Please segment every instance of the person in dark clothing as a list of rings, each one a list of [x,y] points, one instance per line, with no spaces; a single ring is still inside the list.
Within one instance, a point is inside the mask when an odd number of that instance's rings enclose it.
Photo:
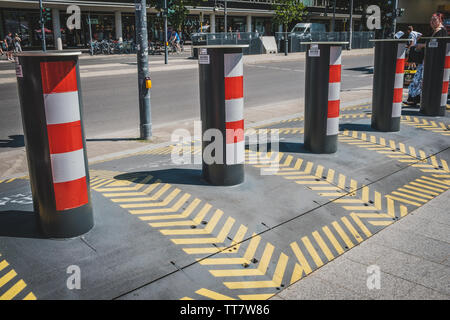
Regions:
[[[414,57],[414,61],[417,65],[416,73],[413,79],[408,88],[408,99],[403,103],[409,106],[417,105],[420,101],[420,97],[422,92],[423,68],[423,64],[425,43],[419,43],[410,48],[410,57]],[[432,29],[432,33],[428,36],[433,37],[443,37],[447,36],[447,31],[443,24],[444,15],[440,13],[436,13],[431,16],[430,25]]]
[[[6,45],[7,49],[6,47],[7,53],[6,51],[7,59],[10,61],[14,61],[13,57],[12,56],[14,48],[13,37],[11,32],[9,32],[5,38]]]

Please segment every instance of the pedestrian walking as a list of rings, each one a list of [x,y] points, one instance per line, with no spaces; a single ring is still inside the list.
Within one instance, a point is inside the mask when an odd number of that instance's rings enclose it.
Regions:
[[[14,37],[14,52],[17,53],[22,52],[21,43],[22,40],[21,40],[20,36],[16,33]]]
[[[412,62],[416,63],[417,67],[416,73],[413,79],[408,88],[408,99],[403,103],[409,106],[417,105],[420,101],[420,99],[422,92],[423,70],[424,51],[426,44],[422,43],[419,43],[414,46],[410,46],[409,58]],[[430,37],[442,37],[447,36],[447,32],[443,24],[443,14],[439,13],[434,13],[430,20],[430,24],[432,31]]]
[[[13,37],[11,32],[9,32],[6,36],[4,40],[6,43],[6,53],[8,61],[14,61],[13,57],[12,56],[14,48],[14,44]]]
[[[6,50],[6,46],[4,41],[2,40],[0,40],[0,56],[3,56],[4,54],[4,50]]]

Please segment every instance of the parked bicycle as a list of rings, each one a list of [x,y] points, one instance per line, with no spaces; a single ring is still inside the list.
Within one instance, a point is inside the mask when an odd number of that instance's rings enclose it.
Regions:
[[[136,53],[136,46],[133,41],[119,41],[104,40],[100,41],[94,41],[88,46],[93,48],[91,52],[95,55],[104,54],[104,55],[119,54],[127,54]]]

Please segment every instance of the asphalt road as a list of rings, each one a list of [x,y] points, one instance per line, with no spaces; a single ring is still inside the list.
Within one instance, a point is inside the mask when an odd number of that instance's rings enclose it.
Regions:
[[[83,96],[85,129],[87,138],[123,138],[139,126],[139,118],[137,92],[137,78],[135,74],[128,74],[109,76],[105,75],[93,77],[82,78],[81,83]],[[244,64],[244,76],[245,108],[249,108],[284,101],[303,98],[304,92],[305,62],[285,62],[250,64]],[[153,86],[151,94],[152,116],[153,126],[157,126],[165,123],[197,118],[200,112],[199,101],[198,72],[196,68],[191,69],[152,72],[152,79]],[[0,84],[0,153],[23,145],[23,135],[20,110],[16,83]],[[361,56],[343,57],[342,62],[342,85],[341,90],[363,90],[372,84],[372,75],[368,74],[367,67],[373,66],[373,55],[368,55]],[[130,57],[97,59],[80,59],[80,66],[95,66],[96,70],[108,70],[108,68],[101,69],[100,64],[108,64],[120,62],[131,65],[135,63],[135,56]],[[0,70],[12,69],[14,64],[0,64]]]

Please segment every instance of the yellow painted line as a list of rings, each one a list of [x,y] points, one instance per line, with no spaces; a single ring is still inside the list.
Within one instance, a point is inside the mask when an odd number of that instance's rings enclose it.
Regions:
[[[200,264],[205,265],[229,264],[237,264],[250,263],[251,259],[253,258],[261,240],[261,236],[254,236],[250,241],[250,242],[243,257],[237,258],[210,258],[204,259],[199,261]]]
[[[237,269],[215,270],[208,270],[212,275],[216,277],[224,277],[247,276],[256,276],[265,275],[274,251],[274,246],[269,243],[266,246],[260,261],[256,269]],[[242,260],[241,264],[244,263],[249,263],[245,259],[241,258]],[[222,263],[225,264],[227,263]]]
[[[316,178],[317,180],[317,177],[312,175],[303,175],[303,173],[299,172],[293,173],[295,172],[285,172],[287,173],[277,174],[278,175],[287,175],[283,178],[290,180],[299,179],[312,179],[315,181]]]
[[[0,271],[1,271],[8,266],[9,266],[9,263],[5,260],[4,260],[0,262]]]
[[[6,274],[0,278],[0,288],[2,287],[16,276],[17,274],[13,269]]]
[[[128,204],[124,204],[120,206],[123,208],[136,208],[157,207],[166,206],[182,191],[178,188],[174,190],[162,201],[161,201],[150,203],[144,203]],[[149,213],[146,211],[148,210],[130,210],[130,213],[135,214]],[[141,201],[149,201],[150,198]],[[114,200],[116,199],[111,199]]]
[[[333,169],[329,169],[327,174],[327,178],[326,179],[330,184],[333,183],[334,179],[335,171]]]
[[[394,222],[393,220],[391,221],[386,220],[386,221],[375,220],[373,221],[367,221],[371,224],[375,226],[387,226],[393,223]]]
[[[425,188],[420,188],[408,185],[406,185],[402,187],[406,188],[419,191],[422,193],[426,193],[436,196],[440,194],[440,193],[427,190],[423,189]],[[434,198],[433,196],[432,198]]]
[[[437,191],[441,193],[445,191],[445,189],[441,189],[433,187],[423,184],[413,181],[414,182],[410,182],[410,184],[416,186],[430,190]]]
[[[328,247],[323,239],[317,231],[314,231],[312,234],[314,238],[318,244],[329,261],[333,260],[334,258],[334,256]]]
[[[401,192],[395,191],[393,191],[392,194],[394,194],[394,195],[410,199],[418,201],[425,203],[429,201],[430,200],[428,200],[414,196],[409,195]]]
[[[306,184],[317,185],[321,185],[328,184],[328,182],[326,181],[295,181],[295,183],[300,184]]]
[[[296,257],[298,262],[295,266],[293,274],[291,280],[291,284],[302,278],[304,272],[306,276],[307,275],[312,272],[312,270],[303,254],[301,250],[296,242],[291,242],[290,246]]]
[[[434,183],[430,181],[428,181],[424,179],[416,179],[417,182],[425,183],[425,184],[438,187],[440,188],[444,188],[445,191],[446,186],[445,186],[441,183]]]
[[[166,193],[164,192],[171,188],[171,186],[167,184],[165,184],[154,196],[148,197],[139,197],[125,198],[115,199],[111,199],[111,201],[116,203],[127,202],[137,202],[154,201],[160,198],[162,194]],[[154,204],[150,205],[153,206]],[[175,189],[178,190],[179,190],[180,189]],[[176,192],[178,193],[180,191]]]
[[[188,297],[184,297],[179,300],[195,300],[192,298]]]
[[[36,296],[31,292],[27,295],[26,295],[24,299],[22,300],[37,300]]]
[[[14,284],[11,288],[2,295],[0,296],[0,300],[10,300],[12,299],[20,293],[26,286],[25,282],[23,280],[19,280],[18,282]]]
[[[171,207],[170,208],[148,209],[147,209],[145,213],[147,214],[158,213],[166,213],[177,212],[183,205],[191,196],[190,194],[186,193]],[[166,199],[164,203],[170,203],[170,202],[176,195],[169,200],[167,200],[170,196]],[[126,205],[129,207],[136,207],[133,205]],[[124,206],[123,204],[122,207]]]
[[[385,196],[390,199],[398,201],[409,204],[420,207],[422,204],[415,202],[411,201],[398,197],[397,197],[390,195]]]
[[[339,192],[334,192],[336,193],[319,193],[320,196],[327,197],[336,197],[336,196],[338,197],[343,195],[343,194]]]
[[[344,251],[343,249],[331,231],[328,227],[329,226],[326,226],[322,228],[322,229],[328,238],[331,243],[338,253],[339,255],[344,253]]]
[[[144,216],[139,218],[144,221],[153,220],[165,220],[184,219],[188,218],[192,213],[195,209],[202,201],[197,198],[192,201],[184,211],[180,214],[165,215],[151,216]],[[155,227],[165,227],[183,225],[190,224],[193,222],[189,220],[187,221],[169,221],[163,222],[149,223],[150,226]],[[207,206],[208,204],[204,205]]]
[[[391,216],[387,214],[377,213],[359,213],[351,212],[360,218],[366,218],[364,219],[371,218],[391,218]]]
[[[201,289],[196,291],[196,293],[205,297],[215,300],[236,300],[230,297],[213,291],[203,288]]]
[[[420,178],[432,181],[442,185],[444,187],[446,187],[450,185],[450,183],[445,181],[446,180],[442,180],[431,178],[432,177],[423,176]]]
[[[366,236],[367,237],[371,237],[372,235],[372,234],[367,228],[361,221],[355,213],[351,213],[350,215],[354,221],[364,233]]]
[[[356,230],[350,222],[346,217],[341,218],[341,219],[344,224],[353,236],[358,242],[362,242],[363,240],[363,239]]]
[[[317,252],[312,245],[308,237],[307,238],[306,236],[301,239],[306,248],[313,260],[317,266],[317,267],[321,267],[323,264],[323,263]]]
[[[354,245],[353,243],[341,227],[338,223],[339,222],[334,221],[332,224],[335,229],[339,235],[345,243],[348,248],[351,249]]]
[[[183,248],[183,251],[187,253],[188,254],[211,254],[218,253],[225,249],[225,247],[201,247],[199,248]]]
[[[224,282],[225,286],[230,289],[246,289],[267,288],[271,288],[280,286],[285,269],[287,265],[288,258],[285,254],[281,253],[277,265],[274,275],[272,280],[264,281],[252,281],[230,282]]]
[[[320,190],[325,191],[329,191],[327,190],[334,191],[332,190],[336,191],[341,190],[339,187],[331,186],[325,186],[327,187],[319,186],[313,186],[311,187],[310,188],[310,189],[316,191]]]
[[[102,191],[98,191],[102,189],[98,189],[98,188],[107,184],[111,182],[112,181],[114,180],[108,179],[103,179],[103,181],[102,182],[95,185],[95,187],[93,187],[94,190],[100,192]]]
[[[208,234],[212,233],[215,228],[217,225],[223,214],[223,211],[217,209],[213,216],[207,224],[204,229],[190,229],[192,228],[184,229],[163,229],[159,231],[164,235],[201,235]],[[234,218],[232,223],[229,219],[227,222],[233,224],[234,222]]]
[[[234,224],[234,219],[229,217],[227,221],[217,237],[205,238],[196,238],[176,239],[172,239],[170,240],[176,244],[206,244],[219,243],[223,243],[233,224],[227,222],[231,219],[232,220]]]

